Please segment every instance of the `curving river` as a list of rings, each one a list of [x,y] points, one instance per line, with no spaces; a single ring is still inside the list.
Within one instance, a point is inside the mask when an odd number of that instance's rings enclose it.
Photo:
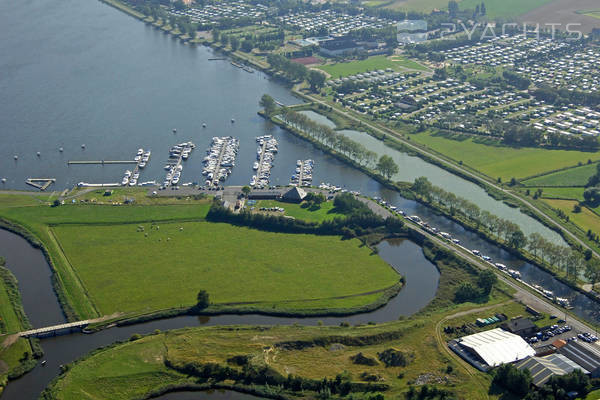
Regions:
[[[419,215],[433,226],[451,233],[469,248],[477,248],[494,259],[522,272],[524,280],[542,285],[562,297],[570,297],[576,314],[586,319],[600,321],[596,305],[586,297],[573,291],[533,265],[524,262],[419,203],[405,199],[371,179],[257,116],[258,100],[264,92],[287,104],[300,102],[288,90],[258,71],[251,74],[234,67],[227,61],[207,61],[213,54],[210,49],[189,47],[97,1],[63,0],[37,0],[33,2],[0,2],[0,21],[3,27],[0,52],[11,56],[0,58],[0,123],[4,129],[0,149],[0,176],[8,179],[0,189],[24,189],[26,177],[56,177],[56,188],[68,187],[80,181],[111,182],[120,180],[124,166],[67,166],[66,160],[89,159],[130,159],[138,147],[151,148],[154,156],[140,180],[160,179],[163,175],[162,164],[170,145],[192,138],[202,152],[213,136],[234,135],[240,139],[239,159],[228,184],[244,184],[249,181],[256,145],[253,137],[267,133],[275,135],[280,144],[272,176],[272,184],[286,184],[294,170],[296,159],[312,158],[316,162],[315,183],[326,181],[372,196],[379,196],[409,213]],[[280,318],[256,315],[228,315],[213,317],[181,317],[103,331],[92,335],[79,334],[42,339],[47,364],[9,384],[2,399],[34,399],[57,374],[59,365],[75,360],[90,350],[127,338],[132,334],[190,326],[232,324],[316,324],[319,320],[326,324],[383,322],[414,314],[432,300],[438,283],[438,272],[412,241],[384,241],[378,254],[406,278],[406,285],[397,297],[375,312],[340,318]],[[51,286],[49,268],[42,254],[18,236],[0,229],[0,253],[19,280],[25,310],[32,324],[37,327],[64,321],[63,316]],[[425,175],[435,184],[476,198],[482,208],[497,210],[497,214],[533,229],[556,241],[554,232],[514,209],[504,210],[505,205],[490,198],[478,186],[454,176],[417,158],[397,153],[403,180]],[[209,398],[213,399],[249,399],[254,397],[229,392],[166,394],[165,399]],[[198,181],[201,169],[200,157],[192,155],[183,172],[182,181]],[[365,134],[359,134],[364,145],[375,146]],[[383,153],[392,149],[374,149]]]

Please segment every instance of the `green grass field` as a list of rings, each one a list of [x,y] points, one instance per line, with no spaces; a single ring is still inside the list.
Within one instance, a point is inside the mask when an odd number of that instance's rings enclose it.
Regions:
[[[570,220],[578,226],[586,233],[589,229],[593,232],[600,233],[600,216],[586,207],[582,207],[580,213],[574,213],[573,210],[574,206],[578,202],[570,200],[555,200],[545,199],[544,201],[553,207],[562,210],[565,214],[569,216]]]
[[[570,186],[575,187],[579,186],[584,187],[587,183],[589,178],[595,174],[597,169],[597,164],[587,164],[582,166],[572,168],[529,179],[522,183],[528,186]]]
[[[499,17],[506,18],[517,17],[544,5],[553,0],[530,0],[526,1],[516,0],[484,0],[487,12],[487,15],[491,20]],[[447,10],[448,1],[444,0],[397,0],[386,8],[401,10],[417,11],[429,13],[434,9]],[[481,0],[458,0],[460,10],[470,9],[474,10],[476,6],[482,2]]]
[[[74,226],[62,225],[52,228],[69,261],[102,315],[115,312],[141,312],[193,305],[198,290],[207,289],[213,303],[299,301],[347,296],[384,289],[396,283],[399,277],[391,267],[356,240],[344,241],[338,237],[271,233],[217,223],[193,222],[160,224],[160,230],[152,229],[150,224],[144,224],[144,232],[137,232],[138,225]],[[312,308],[311,302],[294,304],[301,308]]]
[[[539,148],[516,148],[495,144],[491,140],[487,143],[479,139],[474,139],[465,135],[454,135],[434,134],[428,132],[411,135],[411,140],[423,144],[436,151],[479,171],[494,179],[500,176],[504,182],[514,178],[521,179],[540,174],[546,171],[558,169],[576,165],[580,162],[587,163],[588,159],[595,161],[600,159],[600,152],[584,152],[572,150],[550,150]]]
[[[542,198],[564,199],[577,200],[583,201],[583,193],[585,189],[582,187],[541,187],[542,193]],[[529,188],[532,193],[539,189],[536,187]]]
[[[378,56],[370,57],[368,59],[348,62],[325,65],[317,67],[330,75],[332,79],[335,79],[368,71],[370,71],[390,68],[396,71],[399,71],[405,68],[421,70],[427,70],[427,68],[411,60],[398,56],[387,57],[382,55]]]
[[[289,216],[306,221],[314,221],[319,222],[337,217],[344,217],[344,215],[335,212],[332,201],[324,202],[317,210],[308,207],[306,201],[299,204],[274,201],[275,200],[262,200],[257,202],[255,208],[264,207],[270,208],[273,207],[280,207],[285,209],[283,215]],[[281,215],[281,213],[275,213],[275,215]]]
[[[600,19],[600,10],[591,10],[589,11],[584,11],[578,12],[578,13],[595,18]],[[598,398],[600,398],[600,394],[598,394]]]

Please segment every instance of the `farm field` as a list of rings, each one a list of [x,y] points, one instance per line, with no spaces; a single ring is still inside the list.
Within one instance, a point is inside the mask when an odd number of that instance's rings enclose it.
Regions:
[[[528,186],[572,186],[574,187],[579,186],[584,187],[587,183],[589,178],[595,174],[597,169],[597,164],[588,164],[582,166],[571,168],[541,176],[529,179],[522,183]]]
[[[581,14],[592,17],[600,19],[600,10],[591,10],[589,11],[585,11],[581,12]],[[600,392],[598,395],[600,396]]]
[[[512,178],[521,179],[540,174],[551,169],[557,169],[575,165],[579,162],[587,163],[588,159],[595,161],[600,159],[600,152],[583,152],[571,150],[548,150],[540,148],[517,148],[496,144],[487,144],[478,141],[485,139],[474,139],[465,135],[458,135],[450,136],[428,132],[411,135],[411,139],[428,147],[457,161],[462,161],[465,165],[480,171],[492,178],[500,177],[504,182]]]
[[[585,189],[582,187],[539,187],[542,191],[542,198],[561,199],[567,199],[583,201],[583,193]],[[536,187],[527,188],[533,193],[539,188]]]
[[[568,214],[570,220],[578,226],[585,232],[589,230],[596,233],[600,232],[600,216],[586,207],[582,207],[580,213],[573,213],[573,207],[578,202],[570,200],[557,200],[545,199],[544,201],[553,207],[562,210],[567,216]]]
[[[256,208],[263,207],[269,208],[274,207],[280,207],[285,209],[284,213],[275,213],[275,215],[284,215],[307,221],[314,221],[318,222],[335,218],[336,217],[344,217],[344,215],[336,213],[332,201],[323,202],[318,209],[314,210],[308,207],[306,202],[299,204],[274,201],[275,200],[259,200],[255,206]]]
[[[317,68],[327,73],[334,79],[364,72],[390,68],[397,71],[401,70],[405,68],[423,70],[427,70],[427,68],[411,60],[409,60],[399,56],[392,56],[393,58],[381,55],[379,56],[369,57],[368,59],[355,61],[318,66]]]
[[[110,314],[114,312],[142,312],[193,305],[199,290],[207,289],[213,304],[240,302],[255,302],[276,303],[282,301],[296,301],[299,308],[312,308],[310,301],[345,296],[363,294],[388,288],[398,282],[399,276],[391,267],[356,240],[343,241],[340,237],[271,233],[219,223],[199,222],[161,224],[154,228],[149,224],[130,224],[97,226],[75,225],[60,225],[52,229],[69,262],[101,314]],[[356,305],[357,299],[349,298],[349,304]],[[371,295],[362,305],[372,302]]]
[[[490,19],[501,18],[514,18],[529,12],[546,4],[551,2],[553,0],[530,0],[526,1],[518,0],[484,0],[487,12],[486,14]],[[462,9],[475,9],[477,4],[481,4],[481,0],[459,0],[459,7]]]

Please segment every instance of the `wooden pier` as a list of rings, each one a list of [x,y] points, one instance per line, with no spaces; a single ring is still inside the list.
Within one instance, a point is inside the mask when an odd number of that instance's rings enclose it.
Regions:
[[[133,160],[70,160],[69,162],[68,160],[68,165],[91,165],[98,164],[102,165],[107,164],[138,164],[138,162]]]
[[[30,178],[26,179],[25,183],[29,185],[37,188],[42,191],[45,191],[51,184],[55,182],[55,178]]]

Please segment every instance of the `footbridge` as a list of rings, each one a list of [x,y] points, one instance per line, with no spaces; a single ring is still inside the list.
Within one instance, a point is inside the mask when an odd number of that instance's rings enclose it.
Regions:
[[[28,338],[29,337],[40,337],[55,336],[61,334],[69,333],[75,331],[81,330],[90,324],[93,320],[83,320],[74,322],[51,326],[24,331],[17,334],[20,337]]]

